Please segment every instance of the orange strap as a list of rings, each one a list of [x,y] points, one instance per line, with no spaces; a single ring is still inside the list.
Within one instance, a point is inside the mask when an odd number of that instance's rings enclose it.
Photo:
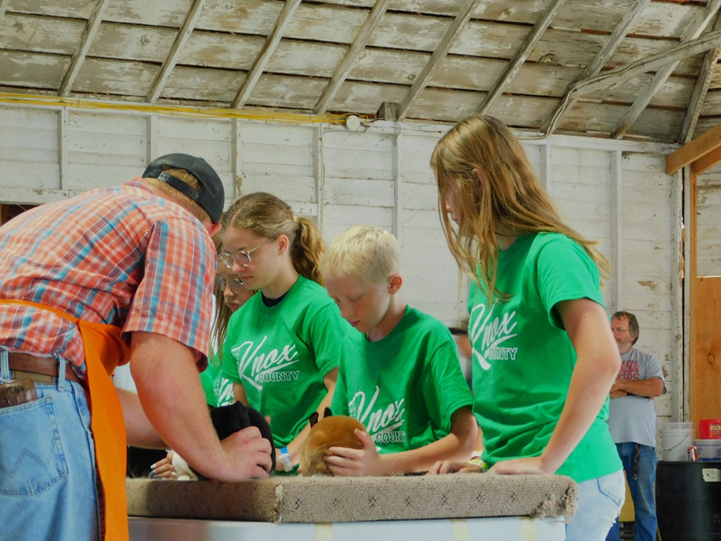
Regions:
[[[104,514],[104,541],[125,541],[129,539],[125,482],[127,453],[125,428],[121,405],[110,376],[116,367],[129,357],[129,350],[121,338],[122,329],[116,326],[83,321],[53,307],[20,300],[0,300],[0,304],[20,304],[50,311],[63,318],[76,324],[79,328],[84,345],[91,413],[91,427],[95,444],[96,460],[104,495]]]

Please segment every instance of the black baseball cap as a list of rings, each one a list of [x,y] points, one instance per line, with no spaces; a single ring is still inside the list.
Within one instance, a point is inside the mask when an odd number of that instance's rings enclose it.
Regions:
[[[147,167],[143,174],[143,178],[155,178],[168,184],[194,201],[207,212],[213,223],[218,223],[222,214],[224,203],[224,188],[221,180],[215,170],[202,158],[182,153],[174,153],[161,156],[152,161]],[[180,179],[162,171],[165,166],[172,168],[184,170],[194,176],[202,184],[202,188],[199,192]]]

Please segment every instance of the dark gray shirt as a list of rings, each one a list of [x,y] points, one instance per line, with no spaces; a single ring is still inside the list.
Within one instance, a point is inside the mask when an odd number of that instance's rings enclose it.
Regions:
[[[653,400],[646,397],[629,395],[610,400],[609,423],[610,432],[615,443],[634,442],[656,448],[656,415]],[[644,380],[657,377],[664,381],[664,394],[666,393],[665,382],[661,363],[655,356],[632,348],[628,353],[621,355],[622,366],[617,379],[632,380]]]

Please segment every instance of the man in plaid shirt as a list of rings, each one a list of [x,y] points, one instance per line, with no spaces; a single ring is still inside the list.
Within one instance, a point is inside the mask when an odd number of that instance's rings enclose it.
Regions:
[[[100,440],[122,430],[116,422],[124,416],[128,445],[175,449],[203,475],[219,481],[266,477],[271,465],[269,444],[253,426],[219,442],[212,426],[197,372],[205,367],[212,313],[212,288],[215,270],[215,249],[211,238],[218,230],[225,195],[219,176],[204,160],[184,154],[171,154],[153,161],[143,175],[118,187],[98,189],[30,210],[0,227],[0,474],[0,520],[4,537],[15,539],[97,539],[126,539],[128,522],[120,509],[120,525],[112,521],[112,499],[124,500],[124,485],[106,483]],[[101,425],[105,399],[116,400],[106,372],[112,372],[114,356],[123,364],[129,361],[139,394],[117,390],[123,414],[112,424]],[[32,388],[25,404],[2,400],[3,383],[22,379]],[[91,336],[95,330],[103,336],[97,341]],[[102,487],[95,481],[99,470]],[[93,412],[91,422],[88,394]]]

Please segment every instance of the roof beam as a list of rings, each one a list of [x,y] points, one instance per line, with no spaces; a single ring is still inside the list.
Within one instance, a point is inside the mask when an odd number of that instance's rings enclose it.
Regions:
[[[0,20],[4,17],[6,10],[10,0],[0,0]]]
[[[648,105],[655,94],[660,88],[679,63],[679,59],[658,70],[649,84],[639,96],[631,107],[623,117],[611,135],[612,138],[621,138],[626,134]],[[709,0],[703,10],[682,34],[681,43],[686,43],[699,37],[709,23],[716,15],[721,5],[721,0]]]
[[[348,75],[355,61],[365,47],[372,33],[375,29],[386,11],[391,0],[377,0],[368,17],[364,22],[346,54],[338,66],[315,106],[313,110],[314,114],[321,114],[325,112]]]
[[[157,75],[146,97],[147,102],[152,103],[156,102],[165,86],[169,77],[177,62],[184,47],[193,31],[206,0],[195,0],[186,17],[184,22],[176,37],[172,47],[160,71]]]
[[[692,168],[695,174],[700,174],[720,163],[721,163],[721,148],[717,148],[698,159],[692,163]]]
[[[275,24],[273,29],[267,38],[259,55],[248,73],[244,82],[232,103],[231,108],[242,108],[250,97],[259,79],[272,55],[275,51],[301,0],[286,0],[283,8]]]
[[[446,31],[438,46],[435,49],[430,59],[416,79],[410,89],[407,95],[398,107],[398,119],[403,121],[413,103],[434,75],[439,64],[447,55],[452,45],[456,39],[464,25],[468,22],[479,0],[467,0],[461,11],[457,14],[452,23]]]
[[[721,31],[714,31],[698,39],[677,45],[666,51],[645,57],[632,63],[600,74],[589,79],[572,84],[569,92],[564,96],[561,106],[561,110],[565,110],[565,104],[578,96],[588,94],[614,84],[620,84],[627,80],[632,79],[650,71],[654,71],[670,63],[679,61],[685,58],[694,56],[721,45]],[[552,118],[548,129],[549,133],[554,131],[560,114]]]
[[[515,76],[533,49],[555,17],[557,13],[566,1],[564,0],[553,0],[546,8],[539,19],[532,31],[521,46],[492,90],[487,93],[483,101],[477,110],[477,114],[486,114],[495,102]]]
[[[616,50],[636,21],[651,1],[652,0],[636,0],[631,9],[623,17],[615,28],[604,46],[587,66],[576,81],[581,81],[592,78],[599,73],[610,57],[614,54]],[[566,102],[562,101],[544,123],[542,130],[548,135],[552,133],[549,129],[553,119],[557,124],[564,112],[571,109],[580,98],[574,97]]]
[[[698,119],[702,111],[703,106],[716,64],[721,54],[721,46],[707,52],[704,58],[699,75],[696,82],[682,126],[680,133],[679,140],[682,144],[686,144],[692,139]],[[721,13],[717,17],[714,30],[721,30]]]
[[[666,161],[666,173],[670,175],[675,173],[682,168],[703,157],[721,146],[721,124],[720,124],[691,141],[667,156]]]
[[[63,79],[59,92],[59,96],[66,96],[69,92],[78,74],[101,23],[106,9],[111,0],[98,0],[92,12],[88,21],[88,25],[85,30],[81,44],[73,56],[69,67]]]

